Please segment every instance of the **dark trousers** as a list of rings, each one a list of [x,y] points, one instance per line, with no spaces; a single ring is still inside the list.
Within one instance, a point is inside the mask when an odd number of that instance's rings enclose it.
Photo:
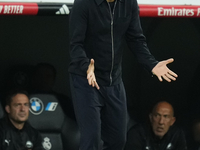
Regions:
[[[119,85],[104,87],[106,86],[100,86],[100,91],[89,85],[86,78],[78,75],[70,74],[70,80],[72,96],[76,117],[79,127],[81,135],[80,144],[80,150],[123,150],[125,144],[126,138],[126,121],[127,115],[126,96],[124,86],[122,81]],[[103,148],[102,145],[101,139],[103,142]]]

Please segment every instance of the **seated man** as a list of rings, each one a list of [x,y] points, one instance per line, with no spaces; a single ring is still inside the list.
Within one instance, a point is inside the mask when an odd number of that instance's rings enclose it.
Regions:
[[[27,94],[25,91],[15,90],[17,91],[13,91],[7,96],[5,109],[7,113],[5,117],[0,120],[0,150],[44,150],[42,146],[42,139],[38,131],[33,128],[27,121],[29,114],[29,108],[30,104],[29,103],[29,99]]]
[[[172,105],[165,101],[164,101],[157,103],[154,107],[150,115],[149,116],[151,125],[150,126],[146,125],[145,126],[137,125],[133,126],[128,132],[126,145],[125,150],[187,150],[185,137],[183,131],[179,129],[173,125],[175,121],[174,113]]]

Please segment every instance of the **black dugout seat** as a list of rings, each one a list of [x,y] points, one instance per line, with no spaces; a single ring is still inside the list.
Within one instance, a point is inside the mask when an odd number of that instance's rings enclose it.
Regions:
[[[131,118],[129,114],[127,116],[127,132],[134,126],[138,123],[137,122]]]
[[[0,117],[1,119],[4,115],[4,107],[3,109],[2,105],[0,101]]]
[[[43,143],[43,147],[47,150],[78,150],[79,144],[80,134],[76,122],[72,120],[64,114],[64,113],[57,99],[54,95],[46,94],[33,94],[35,95],[30,95],[30,104],[31,102],[30,111],[29,122],[35,129],[39,130],[44,140]]]

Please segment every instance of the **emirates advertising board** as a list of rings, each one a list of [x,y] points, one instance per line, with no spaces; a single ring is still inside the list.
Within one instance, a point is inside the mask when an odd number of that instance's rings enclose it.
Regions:
[[[0,15],[69,15],[70,11],[73,6],[73,4],[74,0],[0,0]],[[140,13],[140,17],[200,17],[200,0],[138,0],[139,7]]]
[[[200,0],[138,0],[139,5],[140,9],[140,16],[145,17],[200,17]]]

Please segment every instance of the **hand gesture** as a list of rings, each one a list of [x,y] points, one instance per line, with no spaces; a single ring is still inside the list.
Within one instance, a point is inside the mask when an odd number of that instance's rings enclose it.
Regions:
[[[171,58],[172,59],[166,59],[168,60],[161,61],[152,69],[152,73],[157,76],[160,81],[162,82],[163,80],[164,79],[169,82],[171,82],[171,80],[175,81],[178,76],[177,74],[170,70],[167,66],[167,64],[171,63],[175,60]]]
[[[87,78],[89,85],[92,85],[90,86],[95,87],[99,90],[100,88],[96,81],[95,73],[94,72],[95,67],[94,66],[94,59],[91,59],[90,63],[88,67],[87,74]]]

